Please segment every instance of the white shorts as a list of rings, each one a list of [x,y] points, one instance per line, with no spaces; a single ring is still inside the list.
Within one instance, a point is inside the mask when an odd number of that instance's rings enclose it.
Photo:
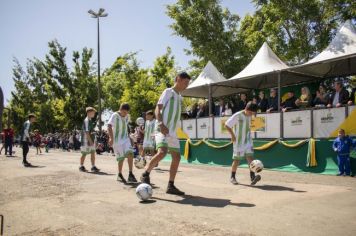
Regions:
[[[152,139],[148,139],[150,140],[144,140],[143,144],[143,148],[146,149],[154,149],[154,140]]]
[[[235,143],[233,143],[233,155],[232,159],[235,160],[243,160],[247,157],[245,156],[252,157],[253,155],[253,145],[252,143],[248,143],[243,145],[239,145],[239,146]]]
[[[120,140],[117,144],[116,142],[113,146],[114,153],[116,157],[117,161],[121,161],[123,160],[131,154],[132,156],[133,154],[133,149],[131,145],[130,139],[125,139],[127,140]]]
[[[83,155],[87,155],[93,153],[95,153],[96,149],[94,144],[93,146],[81,146],[81,152]]]
[[[180,153],[180,145],[179,141],[177,137],[166,135],[168,136],[163,135],[161,132],[157,132],[155,135],[156,148],[158,149],[159,148],[164,147],[168,148],[169,151],[174,152]]]

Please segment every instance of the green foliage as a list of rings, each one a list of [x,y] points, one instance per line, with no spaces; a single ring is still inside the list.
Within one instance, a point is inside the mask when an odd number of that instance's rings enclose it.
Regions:
[[[176,73],[175,66],[175,62],[174,58],[171,54],[171,49],[167,47],[167,52],[155,60],[153,68],[149,69],[141,69],[137,59],[137,53],[130,53],[118,58],[110,68],[105,73],[103,77],[103,93],[105,97],[105,108],[112,110],[118,110],[120,103],[126,102],[129,103],[131,108],[130,113],[132,121],[141,116],[143,112],[152,109],[154,109],[160,95],[164,89],[173,85],[173,79]]]
[[[84,48],[81,53],[77,52],[73,52],[73,71],[70,71],[65,60],[66,54],[66,48],[64,48],[56,41],[52,41],[48,43],[49,52],[42,61],[36,58],[27,60],[26,68],[24,69],[16,59],[14,59],[13,78],[15,85],[15,90],[12,94],[12,98],[10,102],[10,106],[12,110],[12,122],[16,131],[19,132],[29,113],[35,113],[37,116],[37,121],[34,126],[44,132],[51,132],[79,127],[85,115],[85,106],[92,106],[97,103],[97,99],[96,78],[92,75],[93,68],[90,62],[92,55],[92,50]]]

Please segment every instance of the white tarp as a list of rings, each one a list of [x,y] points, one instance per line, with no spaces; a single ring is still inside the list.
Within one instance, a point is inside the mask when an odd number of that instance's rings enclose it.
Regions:
[[[356,74],[356,31],[355,27],[349,19],[342,26],[336,34],[333,39],[328,46],[328,47],[315,57],[304,64],[296,66],[288,70],[300,73],[307,74],[323,78],[337,76],[343,76],[352,75]]]
[[[251,61],[241,72],[224,82],[220,82],[219,84],[233,87],[250,89],[265,88],[278,87],[278,72],[289,68],[284,62],[280,60],[276,54],[271,49],[266,42],[265,42]],[[288,78],[282,78],[285,80],[281,80],[281,84],[284,85],[288,84]],[[295,75],[292,76],[296,77]]]
[[[239,73],[231,78],[231,80],[234,79],[239,79],[241,80],[258,75],[263,74],[270,72],[282,70],[288,68],[288,66],[278,58],[278,57],[272,50],[265,41],[262,46],[257,53],[250,63]]]
[[[182,96],[194,97],[205,98],[209,98],[209,86],[213,86],[211,88],[212,93],[212,97],[220,97],[236,93],[239,91],[235,88],[215,86],[216,83],[226,81],[226,79],[217,69],[213,64],[213,63],[209,61],[203,70],[195,80],[189,85],[187,89],[182,92]]]

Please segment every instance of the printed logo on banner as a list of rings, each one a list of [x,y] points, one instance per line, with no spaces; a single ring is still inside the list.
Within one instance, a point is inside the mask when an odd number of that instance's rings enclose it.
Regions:
[[[266,132],[266,121],[264,116],[260,116],[262,117],[252,117],[251,120],[250,127],[252,132]]]
[[[193,128],[192,124],[190,124],[187,126],[187,130],[191,130],[189,131],[193,130]]]
[[[303,125],[303,121],[300,116],[296,117],[295,119],[291,119],[291,126],[298,126]]]
[[[321,119],[321,121],[319,122],[324,123],[332,123],[334,119],[333,115],[331,114],[333,113],[327,113],[327,114],[326,116],[322,116]]]
[[[203,129],[207,129],[207,126],[205,122],[199,126],[201,127],[199,128]]]

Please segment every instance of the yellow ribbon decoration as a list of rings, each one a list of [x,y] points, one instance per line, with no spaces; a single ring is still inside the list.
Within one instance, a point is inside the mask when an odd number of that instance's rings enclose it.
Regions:
[[[306,143],[307,141],[308,143],[308,139],[304,139],[306,140],[302,140],[294,144],[288,144],[287,142],[283,141],[279,141],[279,143],[280,143],[286,147],[293,148],[299,147],[300,146]]]
[[[273,141],[272,141],[258,147],[255,147],[252,149],[257,150],[261,150],[259,151],[263,150],[267,150],[268,149],[278,142],[278,139],[277,139]]]
[[[304,144],[309,141],[308,156],[307,166],[312,167],[313,167],[317,166],[315,146],[315,139],[312,138],[308,139],[302,140],[294,144],[289,144],[285,141],[284,141],[277,139],[270,142],[264,144],[258,147],[255,147],[252,149],[261,151],[266,150],[270,148],[277,143],[279,143],[286,147],[291,148],[295,148],[300,146]],[[204,143],[208,146],[212,148],[221,149],[219,148],[224,148],[232,144],[232,142],[227,143],[221,146],[215,145],[204,139],[200,140],[195,143],[194,143],[189,139],[187,139],[185,145],[184,157],[187,161],[188,160],[189,154],[189,146],[191,145],[196,147]]]

